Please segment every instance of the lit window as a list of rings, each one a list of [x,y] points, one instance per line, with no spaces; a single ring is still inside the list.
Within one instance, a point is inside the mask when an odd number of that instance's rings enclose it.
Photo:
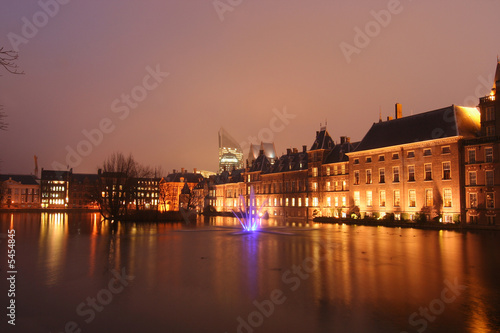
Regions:
[[[399,167],[397,166],[395,167],[393,167],[393,182],[399,182]]]
[[[302,205],[302,198],[298,198],[298,206],[301,207]]]
[[[295,204],[295,198],[292,198],[292,205],[294,208]]]
[[[400,205],[400,190],[394,190],[394,207],[399,207]]]
[[[477,193],[469,193],[469,208],[477,208]]]
[[[494,197],[494,193],[492,192],[487,192],[486,195],[486,208],[489,209],[494,209],[495,207]]]
[[[346,207],[346,198],[344,195],[342,198],[342,207]]]
[[[379,206],[381,207],[385,207],[386,205],[386,194],[385,190],[381,190],[379,193]]]
[[[449,162],[443,162],[442,166],[443,168],[443,179],[446,180],[451,179],[451,163]]]
[[[372,195],[372,191],[367,191],[366,194],[366,199],[367,207],[372,207],[373,201]]]
[[[424,179],[427,181],[432,180],[432,164],[428,163],[430,164],[424,164]]]
[[[409,198],[408,203],[409,201],[409,207],[416,207],[416,191],[414,190],[409,190]]]
[[[360,181],[360,175],[359,170],[355,170],[354,173],[354,185],[359,185]]]
[[[327,206],[330,207],[331,207],[331,197],[327,197]]]
[[[326,168],[325,172],[328,177],[330,174],[330,167],[329,166],[327,167]]]
[[[315,207],[319,205],[318,197],[313,197],[313,206],[315,206]]]
[[[450,189],[444,189],[444,196],[443,194],[444,200],[444,207],[452,207],[452,190]]]
[[[313,177],[317,177],[318,175],[318,169],[317,167],[313,167],[312,170],[312,175]]]
[[[415,181],[415,167],[414,165],[410,165],[409,167],[408,165],[408,181]]]
[[[334,199],[334,203],[335,207],[338,207],[338,202],[339,204],[338,197],[335,197]]]
[[[372,184],[372,171],[373,170],[370,169],[366,170],[366,184]]]
[[[477,184],[476,179],[477,181],[476,176],[476,172],[474,171],[470,171],[469,174],[469,185],[474,186]]]
[[[433,202],[433,190],[431,189],[426,189],[425,192],[425,203],[426,207],[432,207],[434,203]]]
[[[358,191],[354,191],[354,197],[353,195],[354,201],[354,205],[359,207],[360,205],[360,192]]]

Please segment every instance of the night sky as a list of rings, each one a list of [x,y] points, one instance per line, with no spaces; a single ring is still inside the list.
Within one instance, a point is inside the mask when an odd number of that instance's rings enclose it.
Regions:
[[[16,76],[0,70],[0,101],[8,116],[9,130],[0,132],[0,173],[33,173],[33,154],[38,156],[40,168],[73,167],[74,172],[94,172],[107,156],[116,151],[131,153],[143,164],[162,167],[166,170],[185,168],[217,171],[218,155],[217,131],[222,126],[243,145],[252,137],[274,140],[278,155],[292,147],[311,146],[322,122],[328,121],[327,129],[337,142],[342,134],[359,141],[382,111],[383,119],[394,114],[394,102],[402,103],[404,116],[456,104],[474,107],[478,97],[489,94],[500,48],[498,37],[499,0],[458,1],[432,1],[230,0],[67,1],[43,0],[3,0],[0,12],[0,47],[20,50],[18,64],[25,74]]]

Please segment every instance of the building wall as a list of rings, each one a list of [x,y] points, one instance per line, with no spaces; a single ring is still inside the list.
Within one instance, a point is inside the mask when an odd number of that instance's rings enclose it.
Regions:
[[[360,217],[382,217],[388,213],[394,213],[396,219],[416,219],[419,213],[425,214],[428,219],[432,219],[442,213],[443,222],[459,221],[461,209],[460,181],[461,177],[459,136],[447,139],[439,139],[405,145],[389,147],[373,150],[349,153],[350,185],[349,194],[353,201],[353,205],[359,207]],[[431,170],[431,177],[426,179],[426,170]],[[383,201],[385,192],[385,206]],[[381,171],[384,175],[381,180]]]
[[[40,208],[40,185],[27,185],[17,182],[13,180],[7,180],[2,183],[0,189],[3,193],[1,197],[1,201],[0,204],[1,208],[16,209]]]

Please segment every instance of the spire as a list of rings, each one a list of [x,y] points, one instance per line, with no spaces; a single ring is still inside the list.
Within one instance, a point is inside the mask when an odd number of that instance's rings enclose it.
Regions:
[[[497,63],[495,76],[493,84],[492,93],[496,93],[496,84],[500,79],[500,60],[497,54]]]

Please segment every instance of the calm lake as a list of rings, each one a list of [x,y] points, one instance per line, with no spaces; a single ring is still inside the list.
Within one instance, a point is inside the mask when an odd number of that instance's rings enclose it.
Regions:
[[[1,290],[2,316],[0,332],[340,332],[500,332],[500,233],[488,231],[468,232],[421,230],[377,227],[296,223],[272,220],[264,223],[264,232],[241,234],[237,232],[238,221],[231,218],[201,218],[194,223],[125,224],[114,228],[107,222],[101,223],[98,213],[0,213]],[[8,294],[12,287],[8,264],[8,232],[15,229],[15,296]],[[9,302],[15,299],[15,326],[8,324]]]

